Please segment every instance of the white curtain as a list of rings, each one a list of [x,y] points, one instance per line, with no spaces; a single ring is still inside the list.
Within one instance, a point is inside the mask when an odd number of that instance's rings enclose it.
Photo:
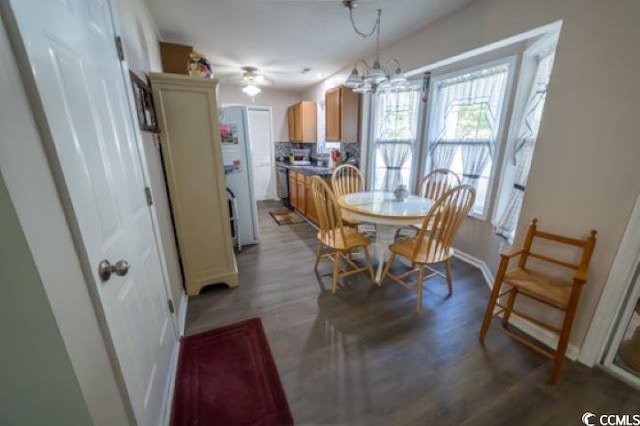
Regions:
[[[416,88],[395,92],[382,92],[377,94],[376,99],[375,130],[374,141],[376,145],[375,153],[376,159],[375,169],[382,170],[382,174],[374,173],[373,187],[377,190],[392,191],[400,184],[409,184],[403,176],[403,170],[406,177],[411,168],[418,122],[418,115],[420,104],[420,88]]]
[[[521,209],[528,176],[530,171],[532,158],[539,129],[553,63],[554,52],[552,51],[539,58],[536,72],[519,131],[513,159],[516,167],[515,180],[506,207],[501,216],[496,227],[496,233],[506,238],[513,238]]]
[[[384,177],[383,177],[381,189],[388,192],[394,190],[399,184],[408,184],[402,180],[402,169],[413,150],[413,141],[401,142],[378,142],[378,149],[383,159],[385,167]]]
[[[478,181],[486,167],[492,160],[493,148],[498,132],[504,93],[508,77],[508,65],[499,66],[441,81],[437,85],[437,92],[431,129],[435,129],[430,151],[432,168],[449,168],[459,149],[463,168],[462,172],[465,183],[478,187]]]
[[[491,159],[490,146],[484,143],[467,143],[460,146],[462,158],[463,170],[463,182],[472,185],[477,188],[478,186],[478,180]]]
[[[436,169],[441,168],[450,169],[451,164],[458,149],[458,144],[452,144],[438,143],[434,148],[431,153],[432,165],[432,169]]]

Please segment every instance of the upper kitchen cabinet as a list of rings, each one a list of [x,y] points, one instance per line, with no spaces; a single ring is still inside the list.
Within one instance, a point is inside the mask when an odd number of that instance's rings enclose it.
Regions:
[[[337,141],[347,143],[355,143],[359,142],[360,117],[360,95],[345,87],[339,87],[328,90],[325,95],[325,111],[326,141]]]
[[[288,108],[289,141],[299,143],[317,143],[317,107],[315,102],[307,101],[302,101],[293,105]]]

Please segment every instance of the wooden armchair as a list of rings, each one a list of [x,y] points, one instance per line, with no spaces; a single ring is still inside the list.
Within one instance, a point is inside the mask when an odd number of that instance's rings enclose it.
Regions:
[[[596,230],[591,230],[589,236],[584,240],[566,237],[537,230],[537,219],[534,218],[529,227],[522,247],[507,253],[501,253],[501,261],[486,310],[480,334],[480,340],[483,344],[493,316],[502,314],[502,330],[513,338],[554,361],[550,379],[550,383],[555,383],[561,373],[574,319],[577,309],[581,291],[587,280],[587,271],[596,240]],[[558,335],[559,339],[556,349],[551,351],[516,334],[507,328],[511,314],[520,317]],[[514,308],[516,298],[519,294],[564,312],[564,318],[560,328],[544,322]],[[580,261],[576,264],[531,251],[534,240],[539,238],[560,244],[572,246],[580,250]],[[575,271],[572,280],[557,279],[527,266],[527,262],[530,257],[546,263]],[[507,270],[510,259],[519,257],[518,266]],[[500,292],[504,283],[509,287],[506,291]],[[499,300],[506,296],[506,305]]]
[[[341,211],[335,196],[327,183],[318,176],[313,176],[311,184],[312,195],[317,209],[319,228],[318,238],[319,242],[314,269],[316,270],[322,257],[327,257],[333,260],[334,264],[332,287],[332,293],[336,293],[339,278],[361,272],[368,272],[372,282],[374,281],[374,272],[368,248],[371,243],[370,239],[353,228],[344,227]],[[365,265],[361,267],[354,262],[351,256],[352,250],[363,248],[365,259]],[[343,262],[352,269],[343,268]]]
[[[425,218],[417,236],[412,238],[402,239],[389,246],[391,255],[384,270],[381,281],[388,277],[404,287],[417,293],[415,310],[418,315],[422,312],[422,294],[424,281],[436,276],[441,276],[445,278],[448,286],[449,294],[452,294],[452,274],[450,260],[454,252],[452,245],[453,240],[461,224],[466,218],[475,201],[475,189],[469,185],[461,185],[444,193],[433,205]],[[395,275],[390,272],[390,267],[398,255],[409,260],[412,265],[410,270],[400,275]],[[412,274],[417,272],[418,277],[414,285],[405,280]],[[445,275],[432,267],[443,263],[445,267]],[[428,275],[424,275],[427,268]]]

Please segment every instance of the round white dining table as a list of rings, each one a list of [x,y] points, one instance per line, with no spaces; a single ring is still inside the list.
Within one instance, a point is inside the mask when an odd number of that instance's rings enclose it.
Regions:
[[[380,284],[383,268],[388,255],[388,247],[394,240],[396,229],[422,222],[433,204],[433,200],[413,195],[409,195],[404,201],[396,201],[393,192],[360,192],[341,196],[338,201],[347,218],[375,224],[376,228],[376,239],[374,245],[378,262],[375,282]]]

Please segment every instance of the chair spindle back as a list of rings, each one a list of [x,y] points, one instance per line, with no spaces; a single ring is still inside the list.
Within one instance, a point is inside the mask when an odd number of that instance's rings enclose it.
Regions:
[[[312,176],[311,189],[314,202],[316,207],[321,237],[324,238],[328,236],[335,241],[337,237],[345,241],[345,236],[340,206],[338,205],[336,197],[330,187],[323,179],[318,176]]]
[[[355,193],[364,191],[364,179],[359,169],[352,165],[341,165],[335,169],[332,175],[331,181],[334,192],[337,198],[347,194]]]
[[[421,244],[416,244],[413,256],[416,258],[419,252],[426,249],[426,253],[430,253],[437,257],[445,257],[449,251],[456,233],[464,219],[466,218],[474,203],[476,194],[474,186],[469,185],[459,185],[441,195],[433,205],[424,220],[421,228],[417,236]]]
[[[436,200],[449,190],[461,184],[461,179],[456,173],[448,169],[440,168],[432,171],[423,178],[420,184],[419,193],[422,197]]]

